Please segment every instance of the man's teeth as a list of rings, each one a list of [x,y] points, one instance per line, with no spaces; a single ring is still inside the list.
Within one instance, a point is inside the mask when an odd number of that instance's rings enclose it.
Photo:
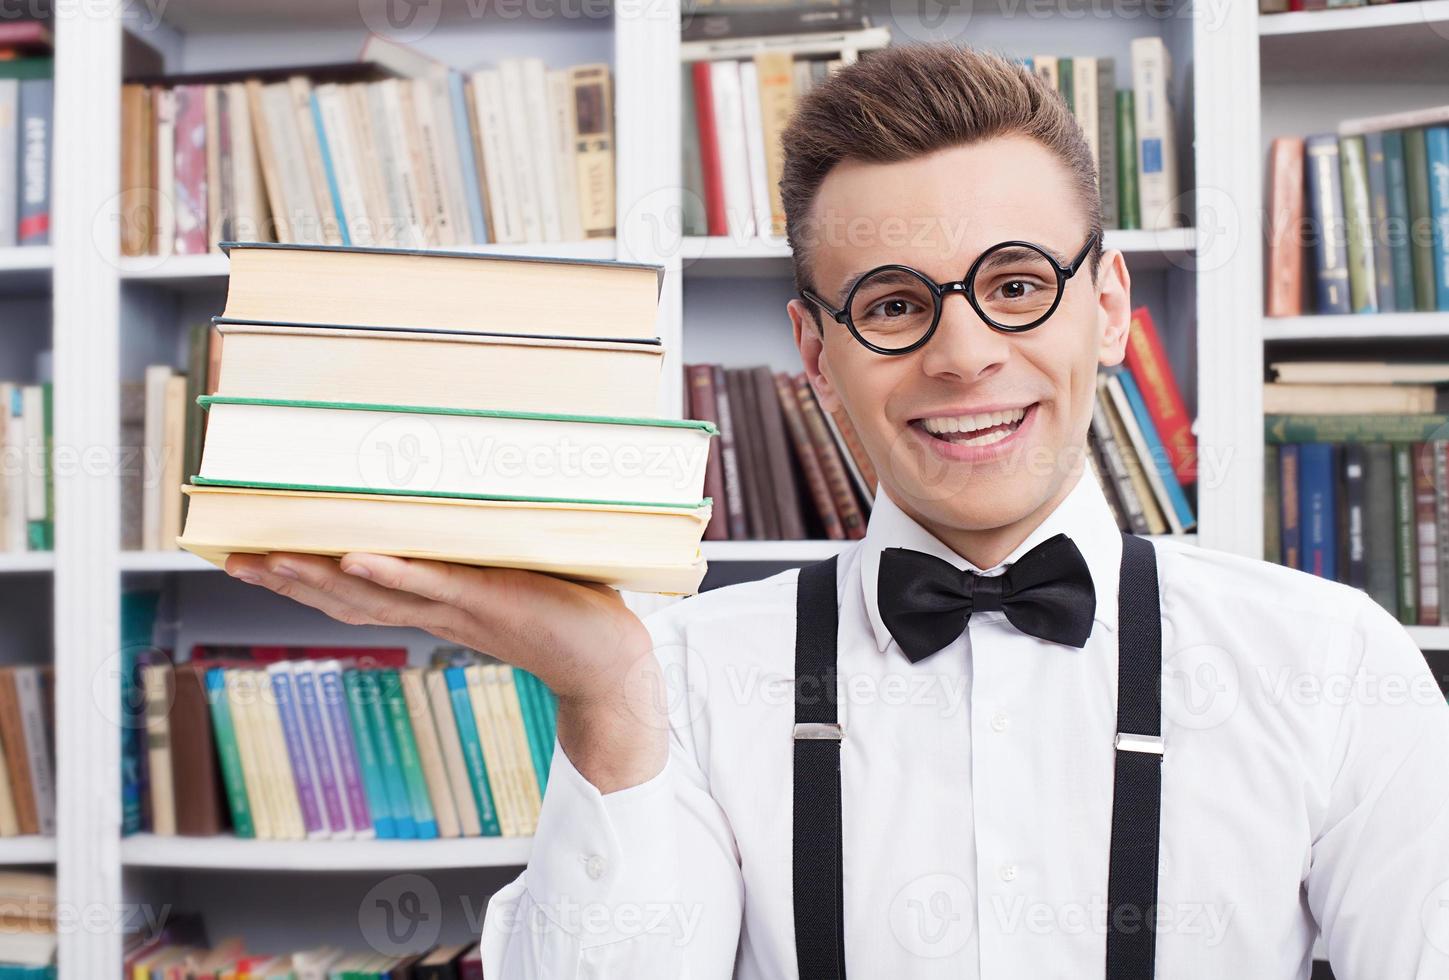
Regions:
[[[1015,408],[986,413],[980,413],[951,417],[933,417],[922,420],[923,427],[931,434],[948,439],[955,444],[971,446],[992,444],[1008,437],[1025,415],[1026,408]]]

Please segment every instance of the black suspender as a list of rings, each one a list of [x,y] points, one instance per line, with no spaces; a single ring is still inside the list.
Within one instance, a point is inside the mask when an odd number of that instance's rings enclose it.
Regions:
[[[1119,653],[1118,716],[1108,893],[1106,980],[1150,980],[1154,975],[1156,902],[1161,780],[1161,622],[1155,551],[1149,541],[1124,533],[1119,590]],[[841,732],[836,705],[836,644],[838,628],[835,558],[802,568],[799,574],[795,654],[794,803],[793,901],[800,980],[845,980],[843,917],[840,753]]]
[[[840,757],[841,732],[837,714],[836,656],[838,623],[835,557],[800,569],[797,593],[797,626],[795,652],[794,794],[793,801],[794,837],[793,882],[799,975],[802,980],[845,980],[843,920]]]

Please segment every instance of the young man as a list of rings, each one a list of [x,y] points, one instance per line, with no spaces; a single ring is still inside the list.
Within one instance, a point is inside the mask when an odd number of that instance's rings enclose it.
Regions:
[[[804,100],[787,134],[783,190],[800,294],[788,307],[802,361],[823,406],[849,413],[881,478],[867,536],[827,563],[684,600],[639,623],[611,591],[527,573],[352,555],[337,564],[303,556],[233,557],[228,570],[349,621],[419,626],[535,671],[559,696],[559,740],[529,868],[490,900],[482,945],[489,980],[541,977],[716,978],[1169,978],[1305,978],[1318,931],[1341,980],[1449,976],[1449,712],[1412,640],[1363,593],[1291,570],[1185,545],[1123,538],[1083,458],[1098,369],[1121,361],[1130,318],[1129,276],[1120,252],[1104,251],[1094,168],[1080,132],[1060,100],[1019,65],[955,46],[894,47],[844,69]]]

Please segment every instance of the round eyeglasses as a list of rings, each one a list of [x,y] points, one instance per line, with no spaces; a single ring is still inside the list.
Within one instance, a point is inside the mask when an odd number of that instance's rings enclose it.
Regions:
[[[907,354],[928,343],[939,322],[944,298],[955,291],[963,294],[979,316],[994,329],[1007,332],[1024,332],[1041,324],[1053,314],[1060,303],[1066,282],[1082,267],[1099,236],[1093,231],[1074,259],[1065,265],[1039,245],[1023,241],[1004,241],[986,250],[977,258],[962,281],[938,283],[909,266],[894,264],[880,266],[861,275],[850,285],[842,308],[836,309],[811,290],[802,290],[802,297],[822,307],[836,322],[844,324],[861,344],[875,352],[888,355]]]

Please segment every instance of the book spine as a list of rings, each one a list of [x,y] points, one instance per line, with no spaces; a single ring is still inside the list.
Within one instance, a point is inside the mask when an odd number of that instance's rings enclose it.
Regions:
[[[482,753],[479,735],[468,692],[464,667],[447,667],[444,673],[463,756],[471,781],[474,801],[478,812],[483,836],[499,836],[501,831],[487,769]]]
[[[1400,312],[1413,311],[1415,306],[1413,262],[1410,240],[1411,228],[1409,210],[1403,134],[1397,130],[1381,134],[1384,157],[1386,209],[1385,237],[1388,245],[1390,271],[1389,276],[1393,284],[1395,309]]]
[[[1398,610],[1397,587],[1394,473],[1392,447],[1387,443],[1365,444],[1365,494],[1367,499],[1365,538],[1367,585],[1368,592],[1383,608],[1396,616]]]
[[[171,766],[171,751],[167,709],[169,702],[169,665],[149,664],[142,669],[145,692],[147,745],[151,777],[149,784],[153,833],[162,836],[176,836],[174,789]],[[18,708],[21,685],[20,670],[13,672]],[[32,780],[29,797],[32,806],[39,810]],[[19,744],[24,748],[25,742],[22,731]],[[27,754],[27,773],[31,761]]]
[[[806,429],[816,453],[847,539],[854,540],[864,537],[866,523],[862,512],[854,498],[843,464],[838,455],[823,419],[822,409],[816,401],[805,373],[794,375],[793,384]]]
[[[422,772],[426,792],[436,824],[438,837],[460,837],[460,821],[446,774],[442,752],[424,684],[423,669],[418,666],[400,669],[400,679],[406,711]]]
[[[428,668],[423,673],[423,682],[430,708],[429,714],[441,754],[452,801],[458,817],[460,834],[464,836],[477,836],[481,834],[481,826],[472,786],[453,715],[446,679],[441,668]]]
[[[765,237],[772,225],[771,198],[768,182],[768,168],[766,157],[764,123],[761,113],[761,93],[757,66],[753,60],[738,62],[742,101],[748,184],[752,209],[753,226],[758,237]]]
[[[1118,178],[1118,204],[1119,212],[1118,227],[1128,230],[1141,228],[1138,182],[1135,95],[1131,89],[1117,91],[1116,102]]]
[[[1346,545],[1345,552],[1346,559],[1343,580],[1355,588],[1367,590],[1367,551],[1365,542],[1367,505],[1365,493],[1366,486],[1365,447],[1359,444],[1349,444],[1342,447],[1344,512],[1345,518],[1341,526]]]
[[[1418,563],[1412,445],[1408,443],[1395,443],[1393,447],[1394,479],[1396,566],[1398,574],[1398,618],[1402,624],[1418,624]]]
[[[1178,526],[1173,533],[1181,533],[1192,529],[1196,523],[1192,511],[1182,487],[1174,473],[1166,450],[1161,441],[1146,405],[1131,373],[1122,371],[1118,378],[1131,410],[1145,442],[1147,455],[1142,464],[1156,471],[1166,496],[1166,501],[1175,515]]]
[[[505,751],[517,785],[525,817],[521,832],[531,834],[535,831],[541,807],[541,794],[529,754],[521,701],[514,682],[512,670],[508,665],[498,664],[485,667],[485,678],[491,703],[498,708],[497,717]]]
[[[745,508],[743,477],[741,473],[739,453],[735,438],[734,407],[729,394],[727,374],[720,364],[711,365],[713,377],[713,384],[719,416],[718,422],[721,463],[725,488],[725,504],[728,516],[729,538],[733,540],[749,539],[748,520]]]
[[[1437,602],[1441,621],[1449,610],[1449,440],[1433,440],[1430,451],[1432,459],[1432,482],[1434,498],[1435,530],[1437,558],[1436,576],[1438,585]]]
[[[266,672],[278,710],[289,760],[291,765],[294,788],[301,812],[304,830],[308,836],[325,836],[326,829],[324,825],[311,763],[298,717],[292,674],[285,662],[268,666]]]
[[[233,722],[241,759],[243,778],[257,838],[273,839],[282,835],[274,823],[274,814],[268,800],[269,795],[263,777],[254,712],[256,698],[249,671],[245,669],[226,669],[224,676],[229,711]]]
[[[38,833],[53,837],[56,833],[56,791],[52,761],[48,741],[45,704],[40,682],[40,672],[38,668],[28,666],[15,669],[16,693],[35,806]]]
[[[1421,312],[1435,311],[1437,304],[1437,298],[1434,251],[1434,227],[1430,199],[1430,182],[1425,132],[1422,128],[1411,128],[1403,132],[1407,200],[1409,217],[1409,231],[1407,240],[1412,262],[1414,292],[1414,310]]]
[[[714,118],[719,149],[719,160],[726,212],[727,234],[743,239],[753,237],[755,232],[749,185],[749,163],[741,81],[738,62],[727,60],[710,62]]]
[[[1345,225],[1346,250],[1349,279],[1350,309],[1356,313],[1378,313],[1371,216],[1365,145],[1363,137],[1345,137],[1340,140],[1340,163]]]
[[[1173,472],[1182,485],[1191,485],[1196,481],[1197,449],[1189,415],[1160,337],[1150,313],[1145,306],[1132,312],[1126,355],[1127,364],[1133,378],[1138,386],[1152,422],[1169,456]]]
[[[314,665],[306,662],[298,662],[292,667],[296,689],[296,698],[302,728],[305,732],[311,756],[315,761],[317,784],[330,835],[334,838],[345,838],[351,836],[339,786],[340,780],[336,755],[328,739],[327,730],[319,700],[317,680]]]
[[[1425,139],[1430,185],[1430,206],[1432,222],[1432,252],[1434,261],[1436,310],[1449,312],[1449,126],[1435,126],[1426,130]]]
[[[344,668],[339,671],[346,698],[351,738],[355,749],[362,785],[365,791],[367,808],[376,837],[380,839],[393,839],[399,836],[388,792],[381,769],[367,708],[364,702],[365,694],[358,682],[360,671],[354,668]],[[327,674],[322,674],[324,697],[327,692]]]
[[[1282,530],[1282,563],[1291,568],[1300,569],[1304,567],[1302,549],[1303,534],[1301,520],[1299,467],[1300,461],[1300,444],[1289,444],[1280,447],[1280,485],[1282,504],[1281,526]]]
[[[1263,557],[1265,561],[1282,564],[1282,519],[1280,447],[1268,443],[1264,452],[1264,512],[1263,516],[1264,532]]]
[[[769,482],[773,492],[773,508],[779,519],[779,535],[781,539],[800,540],[806,537],[803,513],[800,506],[800,490],[795,480],[780,402],[773,375],[767,366],[752,368],[752,382],[761,422],[763,461],[770,474]]]
[[[547,737],[545,711],[538,690],[541,683],[536,677],[521,668],[513,667],[514,685],[519,698],[534,771],[541,795],[546,788],[550,759],[550,743]]]
[[[1384,133],[1374,132],[1364,135],[1364,148],[1367,166],[1368,205],[1375,283],[1375,295],[1380,312],[1395,312],[1397,308],[1395,292],[1394,271],[1390,250],[1389,231],[1388,177]]]
[[[1314,135],[1305,140],[1305,183],[1308,212],[1317,231],[1314,241],[1316,302],[1315,312],[1322,314],[1346,314],[1350,312],[1350,299],[1338,139],[1332,135]]]
[[[469,114],[463,75],[456,71],[449,71],[447,80],[449,101],[455,140],[462,177],[462,188],[467,208],[469,241],[475,244],[483,244],[489,241],[487,224],[482,201],[480,170],[469,120]]]
[[[233,831],[237,837],[252,838],[256,836],[242,770],[242,763],[230,709],[227,702],[223,668],[211,668],[206,671],[205,678],[206,689],[225,794],[228,803]]]
[[[265,669],[252,670],[263,756],[263,776],[270,781],[271,798],[276,808],[281,829],[279,836],[289,839],[303,839],[308,835],[303,821],[300,802],[295,787],[295,779],[283,729],[278,702],[273,694]]]
[[[378,768],[381,775],[397,837],[401,839],[415,839],[419,836],[417,822],[411,808],[406,778],[402,770],[399,749],[391,729],[377,671],[372,669],[357,669],[354,674],[362,705],[375,748]]]
[[[1414,442],[1433,438],[1449,424],[1449,414],[1384,414],[1267,414],[1264,418],[1266,439],[1271,442]]]
[[[1438,540],[1434,480],[1435,464],[1434,459],[1436,442],[1419,442],[1412,445],[1414,457],[1414,514],[1419,592],[1418,625],[1438,626],[1440,618],[1438,570],[1440,544]]]
[[[785,216],[779,186],[784,164],[784,148],[782,138],[795,104],[792,65],[792,57],[788,52],[772,51],[754,54],[754,59],[759,85],[769,198],[770,220],[767,226],[762,226],[761,233],[768,227],[770,235],[783,236],[786,232]]]
[[[788,373],[781,372],[774,374],[774,382],[787,428],[808,489],[827,538],[831,540],[845,540],[845,533],[817,453],[809,435],[791,377]]]
[[[207,202],[205,85],[180,85],[171,90],[176,107],[175,116],[174,212],[175,226],[174,251],[178,254],[200,254],[208,251]]]
[[[713,84],[709,61],[699,61],[692,65],[697,128],[699,133],[701,170],[703,182],[705,214],[709,236],[723,236],[729,233],[726,211],[718,132],[714,107]]]
[[[46,245],[50,243],[53,154],[53,80],[48,78],[20,80],[18,96],[18,159],[19,194],[17,212],[16,238],[20,246]]]
[[[729,538],[728,509],[721,456],[722,452],[722,439],[712,439],[709,447],[704,486],[705,495],[713,500],[714,508],[704,533],[705,540],[724,540]],[[714,386],[712,366],[707,364],[691,364],[684,367],[689,386],[690,416],[694,418],[712,422],[719,428],[719,414]]]
[[[1334,522],[1335,508],[1334,494],[1336,477],[1333,462],[1333,446],[1321,443],[1307,443],[1300,446],[1299,475],[1299,504],[1301,513],[1303,569],[1328,580],[1336,579],[1336,546]]]
[[[1170,63],[1166,46],[1160,37],[1144,37],[1131,40],[1131,52],[1135,97],[1139,200],[1140,218],[1144,229],[1172,228],[1177,222],[1175,211],[1179,204],[1172,116],[1167,93]]]
[[[1273,140],[1270,151],[1269,235],[1267,269],[1268,281],[1267,316],[1296,316],[1302,313],[1303,242],[1302,238],[1304,143],[1299,137],[1281,137]]]
[[[848,417],[843,410],[838,408],[831,412],[822,411],[822,415],[841,459],[853,484],[857,491],[863,512],[868,515],[874,503],[874,486],[859,467],[855,452],[862,450],[853,429],[850,425]],[[851,441],[854,437],[857,440],[853,450]]]
[[[497,806],[498,816],[503,836],[517,836],[525,832],[523,826],[525,822],[524,803],[519,794],[519,787],[505,755],[498,713],[488,702],[488,693],[485,687],[483,665],[474,663],[463,668],[467,684],[467,694],[477,728],[480,745]]]
[[[334,114],[334,125],[330,128],[324,124],[324,115],[321,104],[321,97],[317,91],[312,91],[310,95],[311,115],[323,172],[340,243],[345,246],[366,244],[370,241],[358,240],[354,242],[348,208],[344,202],[342,185],[343,181],[339,171],[344,148],[335,126],[335,109]],[[350,202],[356,208],[360,202],[355,199]]]
[[[395,744],[397,762],[404,784],[405,800],[413,819],[416,838],[421,839],[436,839],[439,835],[438,826],[427,787],[407,707],[402,690],[400,675],[396,669],[377,670],[377,679],[391,739]]]
[[[611,237],[616,231],[614,120],[612,87],[608,65],[600,62],[572,67],[569,74],[573,95],[575,128],[575,159],[581,224],[586,238]]]
[[[1107,409],[1099,395],[1094,401],[1091,429],[1101,450],[1107,476],[1116,490],[1127,522],[1127,529],[1135,534],[1144,535],[1149,533],[1149,525],[1144,508],[1123,456],[1124,448],[1118,441],[1106,415]]]
[[[1123,410],[1130,416],[1130,409],[1124,404],[1119,407],[1120,385],[1114,394],[1111,373],[1099,373],[1097,380],[1099,404],[1110,428],[1112,437],[1120,451],[1130,484],[1141,503],[1149,534],[1167,533],[1168,524],[1146,471],[1145,465],[1124,419]]]
[[[1119,162],[1115,73],[1115,60],[1110,57],[1097,58],[1096,84],[1098,177],[1104,228],[1120,228],[1119,193],[1118,180]]]

